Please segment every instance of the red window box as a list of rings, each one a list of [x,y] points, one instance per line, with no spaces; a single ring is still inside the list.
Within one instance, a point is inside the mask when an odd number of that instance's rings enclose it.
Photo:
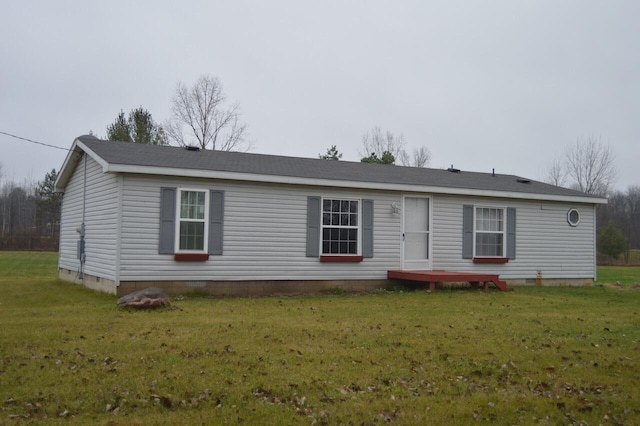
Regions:
[[[175,254],[174,255],[174,260],[179,261],[206,261],[210,258],[208,253],[177,253]]]
[[[510,258],[504,257],[474,257],[473,259],[473,263],[484,263],[497,264],[501,264],[508,263],[509,259]]]
[[[342,256],[322,255],[324,256],[320,256],[320,262],[338,262],[355,263],[362,262],[363,258],[363,256],[354,256],[350,255],[346,256]]]

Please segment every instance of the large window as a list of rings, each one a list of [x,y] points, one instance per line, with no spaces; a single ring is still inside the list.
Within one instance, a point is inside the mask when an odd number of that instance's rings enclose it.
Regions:
[[[207,250],[205,237],[207,229],[207,224],[208,214],[207,210],[208,200],[208,195],[207,191],[179,190],[179,202],[178,209],[179,213],[178,240],[178,251],[198,252],[202,252]]]
[[[505,208],[475,207],[475,257],[505,257]]]
[[[359,229],[359,202],[355,200],[322,199],[322,255],[358,255],[359,249],[358,239]]]

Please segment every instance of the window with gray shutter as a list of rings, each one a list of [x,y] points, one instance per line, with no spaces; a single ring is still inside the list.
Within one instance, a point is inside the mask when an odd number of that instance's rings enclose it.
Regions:
[[[362,199],[362,254],[364,258],[372,258],[374,250],[373,239],[373,230],[374,222],[373,218],[374,214],[373,207],[374,202],[370,199]]]
[[[175,210],[176,202],[176,188],[171,188],[163,187],[161,189],[160,212],[160,224],[159,247],[159,254],[173,254],[175,245],[175,222],[176,214]]]
[[[194,222],[195,219],[208,217],[209,226],[208,235],[208,254],[213,255],[223,255],[224,191],[218,190],[209,190],[209,205],[200,205],[197,197],[195,199],[198,203],[190,201],[194,192],[197,196],[201,191],[185,191],[174,188],[162,187],[161,191],[160,204],[160,221],[159,254],[175,254],[175,238],[178,226],[181,240],[180,250],[198,251],[198,247],[202,248],[202,233],[198,234],[198,230],[204,227],[198,222]],[[180,202],[181,211],[179,215],[176,209],[178,192],[185,199]],[[195,229],[190,231],[191,222],[195,223]]]
[[[321,199],[323,198],[309,195],[307,205],[307,238],[306,257],[320,257],[321,261],[355,261],[373,257],[373,200]]]
[[[473,259],[473,231],[474,209],[473,205],[463,205],[463,224],[462,259]]]
[[[474,262],[483,258],[496,258],[496,264],[498,258],[516,259],[516,209],[511,207],[507,208],[477,207],[470,205],[463,205],[463,248],[462,259],[474,259]]]
[[[223,233],[224,211],[224,191],[216,190],[211,190],[210,192],[209,225],[209,235],[208,252],[212,255],[223,255]]]
[[[507,208],[507,257],[510,259],[516,259],[516,208]]]
[[[307,204],[307,230],[306,253],[306,257],[319,257],[320,241],[320,208],[321,198],[316,196],[309,196]]]

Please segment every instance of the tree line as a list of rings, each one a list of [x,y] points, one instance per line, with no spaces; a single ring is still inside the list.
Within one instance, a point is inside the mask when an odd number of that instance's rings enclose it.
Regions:
[[[3,180],[0,166],[0,250],[58,250],[60,225],[61,203],[62,193],[54,193],[54,185],[58,174],[54,169],[46,174],[43,180],[35,184],[27,181],[19,184],[11,180]]]
[[[598,206],[597,211],[598,241],[598,250],[611,265],[613,260],[620,258],[626,264],[639,262],[637,258],[633,259],[632,250],[640,250],[640,185],[631,185],[624,191],[614,191],[609,194],[608,204]]]

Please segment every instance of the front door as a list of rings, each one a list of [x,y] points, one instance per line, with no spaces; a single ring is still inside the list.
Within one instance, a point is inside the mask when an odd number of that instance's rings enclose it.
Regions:
[[[404,197],[404,203],[403,232],[402,236],[403,244],[403,270],[431,270],[430,259],[431,243],[430,220],[430,198],[426,197]]]

